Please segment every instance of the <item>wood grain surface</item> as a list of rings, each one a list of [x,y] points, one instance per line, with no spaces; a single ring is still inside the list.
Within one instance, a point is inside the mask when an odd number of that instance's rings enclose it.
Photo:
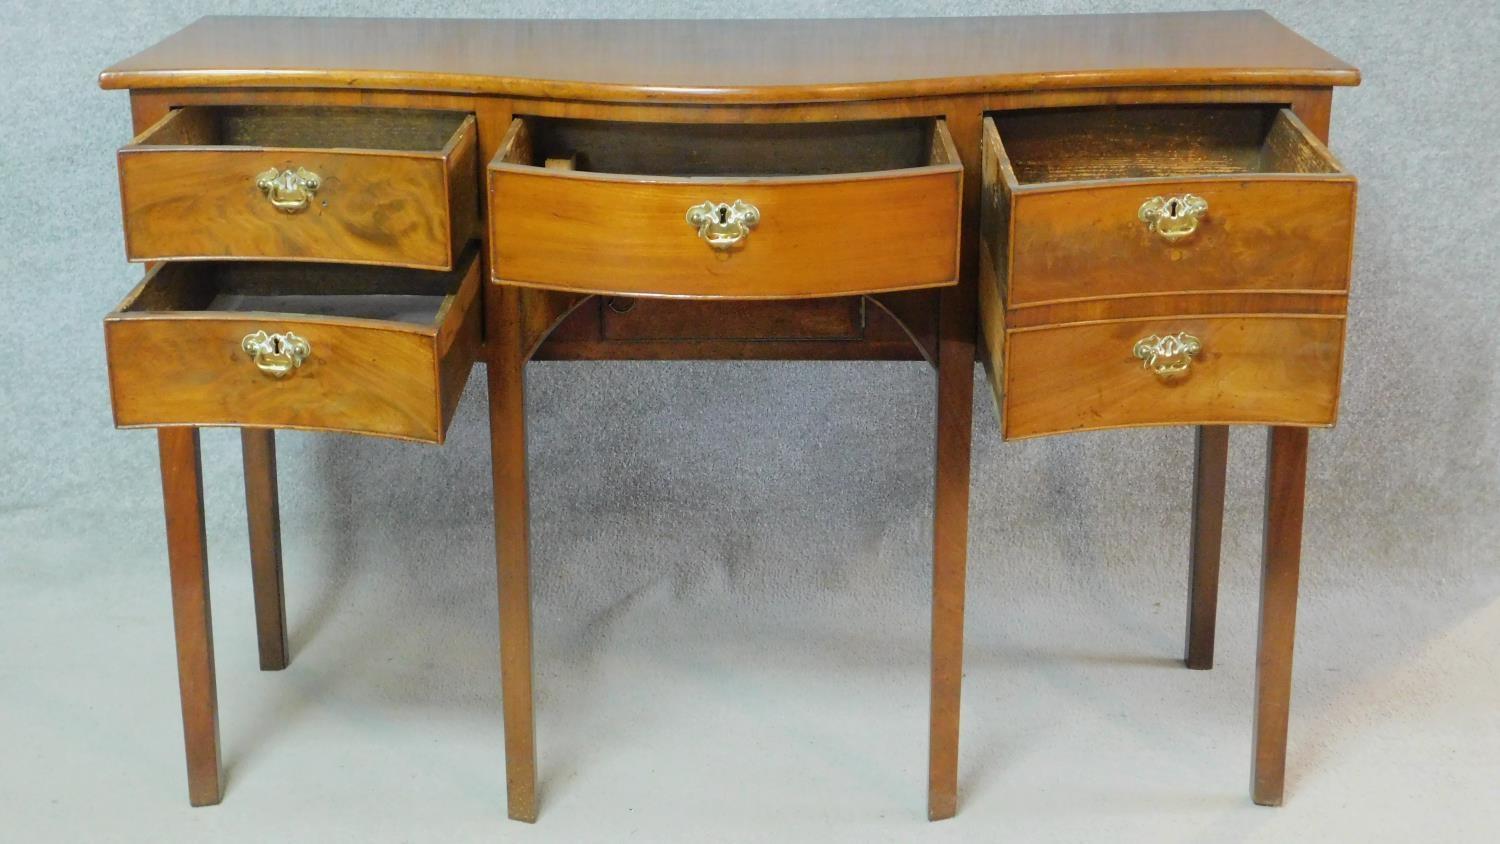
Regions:
[[[1149,425],[1262,424],[1327,426],[1335,422],[1345,321],[1339,317],[1299,316],[1190,316],[1144,320],[1121,320],[1012,331],[1006,338],[1003,431],[1007,439],[1070,431]],[[1185,374],[1172,378],[1158,377],[1131,354],[1135,343],[1144,337],[1186,332],[1200,339],[1203,347]]]
[[[1308,444],[1308,430],[1300,428],[1272,427],[1268,433],[1266,495],[1256,671],[1254,733],[1252,763],[1252,800],[1259,805],[1279,806],[1284,800],[1286,759],[1306,483]]]
[[[207,17],[100,75],[105,88],[236,86],[355,88],[486,93],[558,99],[696,102],[798,102],[908,97],[1049,88],[1090,88],[1133,85],[1353,85],[1359,81],[1358,71],[1303,39],[1264,12],[1227,12],[973,18],[700,21],[468,20]]]
[[[218,711],[199,434],[195,427],[160,429],[158,439],[180,696],[190,803],[196,807],[220,803],[225,787],[221,760]]]
[[[451,269],[458,249],[474,235],[478,216],[474,122],[464,115],[446,115],[447,133],[428,138],[436,145],[427,150],[399,149],[410,120],[372,109],[361,110],[362,131],[329,133],[323,123],[349,123],[347,108],[338,117],[318,108],[277,110],[279,119],[226,127],[212,108],[194,106],[175,110],[119,151],[118,160],[127,255],[132,261],[219,258],[345,262],[437,269]],[[257,185],[257,176],[268,169],[308,169],[322,180],[306,209],[292,214],[274,208]],[[371,143],[369,148],[315,146],[319,143]],[[418,115],[423,130],[431,121],[430,115]]]
[[[907,169],[825,175],[727,177],[597,173],[544,168],[535,133],[524,119],[518,119],[489,172],[489,212],[492,279],[500,283],[591,293],[694,298],[775,299],[846,295],[953,284],[956,279],[962,169],[942,121],[930,122],[933,141]],[[687,209],[706,201],[731,203],[740,199],[757,206],[761,219],[742,243],[729,250],[712,249],[685,220]]]
[[[409,284],[439,284],[442,297],[431,325],[336,316],[203,310],[203,297],[213,292],[212,263],[166,263],[153,269],[139,288],[104,322],[116,424],[122,427],[172,425],[225,425],[356,432],[437,443],[442,441],[456,401],[478,349],[480,326],[477,313],[479,264],[472,250],[465,269],[434,278],[411,271],[382,271],[404,275]],[[268,377],[240,346],[243,337],[260,329],[269,333],[292,331],[310,342],[313,351],[302,366],[283,378]],[[345,267],[344,284],[357,284],[372,271]]]
[[[1286,291],[1341,292],[1347,290],[1352,258],[1355,182],[1289,112],[1282,112],[1271,125],[1279,127],[1276,154],[1263,157],[1261,137],[1248,144],[1227,143],[1186,150],[1171,147],[1172,137],[1161,137],[1166,147],[1135,149],[1114,167],[1099,167],[1089,119],[1072,120],[1073,133],[1058,132],[1047,146],[1053,159],[1085,158],[1091,166],[1012,161],[1006,166],[1004,117],[986,124],[986,153],[998,158],[996,200],[1009,203],[1008,213],[991,215],[992,225],[1009,227],[989,234],[1003,250],[1005,289],[1010,307],[1129,295],[1215,291]],[[1208,209],[1195,233],[1171,243],[1150,230],[1137,216],[1142,203],[1153,196],[1177,196],[1192,193],[1208,201]],[[1025,181],[1024,172],[1040,178],[1086,176],[1085,181]],[[1160,152],[1149,168],[1136,168],[1134,160]],[[1297,146],[1300,154],[1282,154],[1286,146]],[[1246,159],[1234,173],[1237,151]],[[1209,119],[1220,113],[1211,109],[1202,114]],[[1145,178],[1121,174],[1152,172]]]

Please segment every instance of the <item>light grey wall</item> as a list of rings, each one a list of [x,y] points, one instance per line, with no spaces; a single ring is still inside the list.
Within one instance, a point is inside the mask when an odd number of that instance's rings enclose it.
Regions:
[[[1354,588],[1372,571],[1415,586],[1455,578],[1496,594],[1497,407],[1497,205],[1497,14],[1492,0],[1419,5],[1350,0],[1267,4],[1281,20],[1365,71],[1365,85],[1336,93],[1332,147],[1361,179],[1359,235],[1341,425],[1312,437],[1306,577]],[[559,603],[592,577],[617,598],[643,577],[667,577],[684,588],[716,579],[750,590],[857,590],[882,579],[885,597],[919,601],[926,578],[931,477],[931,374],[919,365],[717,364],[543,364],[532,367],[530,409],[539,600]],[[0,237],[6,311],[0,369],[0,573],[66,579],[160,558],[163,551],[154,435],[112,430],[99,320],[140,276],[123,258],[113,152],[130,135],[126,95],[96,89],[96,72],[206,13],[467,16],[702,16],[705,3],[555,2],[92,2],[70,4],[12,3],[0,20],[5,68],[0,119]],[[977,384],[971,588],[1011,591],[1022,577],[1064,588],[1067,577],[1152,578],[1176,601],[1183,580],[1191,441],[1188,430],[1113,432],[1001,445],[984,385]],[[443,449],[319,435],[280,436],[286,532],[323,542],[317,563],[346,578],[368,565],[405,578],[423,572],[479,589],[491,577],[485,404],[474,378]],[[1091,12],[1236,7],[1240,2],[750,2],[729,9],[745,17]],[[216,558],[245,557],[237,436],[223,430],[204,434],[209,524]],[[1227,565],[1252,568],[1258,552],[1263,433],[1237,428],[1233,439]]]

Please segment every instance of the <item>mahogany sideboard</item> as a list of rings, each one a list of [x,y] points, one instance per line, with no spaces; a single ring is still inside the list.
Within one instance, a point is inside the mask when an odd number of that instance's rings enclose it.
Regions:
[[[273,430],[329,430],[441,444],[473,363],[487,367],[509,816],[537,818],[524,372],[529,359],[925,360],[936,370],[928,817],[955,814],[974,363],[984,362],[1007,439],[1130,426],[1197,426],[1185,664],[1212,666],[1228,425],[1267,426],[1269,449],[1252,766],[1255,803],[1282,802],[1309,427],[1332,426],[1338,412],[1356,185],[1326,147],[1332,87],[1358,84],[1358,72],[1258,11],[1022,18],[753,21],[504,21],[206,18],[102,74],[103,88],[129,90],[136,136],[117,154],[127,258],[148,265],[144,280],[104,322],[115,423],[158,429],[190,803],[215,804],[222,797],[198,427],[241,428],[261,668],[288,665]]]

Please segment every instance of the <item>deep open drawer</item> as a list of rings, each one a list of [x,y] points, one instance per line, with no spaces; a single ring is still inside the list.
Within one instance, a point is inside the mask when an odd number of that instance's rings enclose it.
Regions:
[[[441,443],[481,342],[478,247],[470,247],[462,257],[459,270],[440,273],[388,268],[221,262],[175,262],[158,265],[104,322],[115,420],[118,426],[220,425],[342,431]]]
[[[957,280],[962,169],[944,121],[930,118],[842,123],[745,125],[629,123],[517,117],[489,169],[489,217],[492,278],[499,283],[604,294],[739,299],[838,296],[954,284]]]

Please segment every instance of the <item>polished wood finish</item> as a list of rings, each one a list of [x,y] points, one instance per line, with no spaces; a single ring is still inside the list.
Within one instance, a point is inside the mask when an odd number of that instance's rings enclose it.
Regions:
[[[228,425],[345,431],[441,443],[480,343],[479,262],[471,252],[464,269],[441,275],[374,268],[325,267],[300,275],[296,266],[172,263],[158,266],[104,323],[116,422],[121,427],[152,425]],[[278,295],[294,294],[299,307],[317,298],[369,307],[393,295],[399,306],[411,299],[430,302],[430,322],[410,322],[356,315],[304,315],[306,311],[213,310],[215,301],[243,294],[276,305]],[[311,342],[312,354],[300,368],[280,379],[264,375],[240,345],[243,337],[258,330],[295,333]]]
[[[103,88],[294,87],[473,93],[557,100],[652,102],[777,103],[853,101],[1043,89],[1079,89],[1153,85],[1322,86],[1358,84],[1359,71],[1308,42],[1262,11],[1029,17],[790,20],[430,20],[209,17],[100,74]]]
[[[1304,510],[1308,432],[1303,428],[1272,427],[1268,439],[1265,522],[1256,677],[1252,797],[1256,804],[1274,806],[1283,803],[1295,628]]]
[[[508,814],[512,819],[534,823],[538,815],[534,704],[529,529],[529,500],[525,416],[525,361],[521,320],[520,290],[508,286],[498,291],[499,307],[492,309],[488,323],[493,348],[488,368],[492,465],[496,530],[496,548]]]
[[[158,435],[179,682],[186,754],[190,804],[198,806],[218,804],[222,798],[223,786],[207,562],[207,546],[198,430],[192,428],[162,428]]]
[[[134,261],[219,258],[330,261],[450,270],[464,244],[475,235],[478,217],[474,120],[460,113],[336,108],[251,108],[188,106],[170,112],[119,152],[118,158],[127,255]],[[301,167],[316,173],[322,181],[305,210],[290,214],[274,207],[256,184],[257,176],[269,168],[293,169]]]
[[[1062,432],[1151,425],[1290,424],[1325,427],[1335,422],[1343,345],[1344,319],[1335,317],[1246,315],[1109,321],[1011,331],[1005,340],[1002,429],[1007,440]],[[1188,371],[1176,377],[1159,377],[1131,353],[1136,342],[1151,335],[1165,336],[1185,332],[1200,339],[1203,350],[1193,358]]]
[[[999,273],[1009,308],[1094,298],[1214,291],[1347,291],[1352,256],[1355,182],[1290,111],[1241,106],[1225,107],[1094,109],[1000,117],[986,123],[987,153],[996,157],[997,201],[1009,203],[1008,213],[994,215]],[[1151,197],[1190,194],[1206,199],[1209,209],[1196,233],[1172,243],[1149,231],[1137,214],[1143,202]]]
[[[282,564],[282,554],[274,429],[242,428],[241,434],[254,601],[261,669],[268,671],[283,670],[289,663]]]
[[[1212,612],[1203,609],[1218,539],[1224,454],[1219,404],[1331,417],[1329,348],[1341,349],[1348,267],[1338,284],[1301,250],[1283,256],[1242,255],[1246,267],[1283,263],[1310,283],[1273,273],[1269,281],[1244,286],[1219,254],[1201,272],[1214,283],[1200,289],[1137,272],[1102,273],[1057,299],[1007,303],[1011,261],[1076,251],[1084,269],[1099,254],[1084,245],[1040,243],[1013,255],[1008,197],[1065,192],[1070,184],[1084,197],[1151,184],[1351,183],[1325,150],[1333,85],[1355,84],[1354,70],[1258,12],[1087,17],[860,21],[420,21],[208,18],[103,75],[103,86],[130,88],[137,134],[161,123],[145,153],[231,153],[224,132],[269,149],[335,150],[340,156],[413,145],[403,122],[424,114],[469,125],[473,143],[449,167],[448,216],[453,220],[448,259],[476,235],[481,241],[479,278],[536,283],[520,273],[538,245],[498,243],[514,209],[582,245],[580,260],[552,247],[538,277],[572,260],[571,290],[476,283],[484,304],[439,338],[472,352],[441,357],[433,378],[440,440],[478,344],[482,317],[487,341],[508,814],[529,821],[538,816],[524,364],[530,359],[926,360],[937,367],[928,813],[935,820],[956,812],[973,363],[977,314],[997,401],[1018,348],[1027,388],[1060,382],[1037,379],[1026,346],[1060,356],[1076,377],[1052,389],[1084,391],[1090,378],[1111,395],[1123,371],[1149,396],[1169,391],[1171,414],[1148,409],[1138,397],[1082,426],[1058,405],[1066,402],[1021,390],[1022,421],[1059,430],[1123,423],[1216,423],[1201,430],[1196,472],[1190,643],[1212,630]],[[706,284],[638,251],[626,261],[606,228],[582,225],[619,208],[603,201],[568,209],[549,193],[556,185],[584,185],[611,198],[664,196],[665,188],[775,184],[780,190],[868,190],[936,162],[951,191],[948,206],[911,205],[902,226],[870,225],[847,194],[820,221],[800,227],[826,238],[866,234],[861,253],[832,258],[762,224],[726,263],[731,284]],[[1241,340],[1220,340],[1175,388],[1153,383],[1136,360],[1083,361],[1078,346],[1116,348],[1113,325],[1228,326]],[[198,322],[228,318],[214,313],[163,325],[162,337],[176,333],[174,352],[116,343],[119,323],[105,328],[117,400],[120,369],[144,425],[159,411],[131,378],[159,377],[167,397],[183,385],[166,374],[201,361],[219,340],[189,350]],[[246,433],[252,548],[268,549],[275,452],[269,432]],[[137,300],[202,309],[221,286],[215,265],[167,266]],[[941,217],[952,241],[942,287],[890,292],[915,277],[912,232]],[[480,216],[478,163],[545,186],[466,231],[458,218]],[[202,657],[184,665],[184,715],[192,770],[204,759]],[[375,302],[391,291],[330,264],[317,269],[324,294]],[[306,292],[307,266],[263,263],[254,295],[294,297]],[[989,149],[1015,154],[1024,176],[1038,171],[1073,181],[996,180],[999,154],[980,154],[986,114],[1009,128]],[[374,264],[431,261],[436,238],[411,238]],[[200,624],[179,629],[179,646],[210,657],[205,587]],[[1291,642],[1278,589],[1262,630]],[[1271,771],[1258,752],[1275,746],[1275,724],[1257,730],[1257,784]],[[171,514],[197,509],[201,541],[201,499],[167,490]],[[1273,239],[1251,231],[1242,252],[1309,237],[1304,231]],[[408,394],[401,374],[360,400]],[[755,273],[743,268],[769,237],[778,249]],[[430,224],[446,207],[429,195],[412,205]],[[1053,226],[1105,241],[1108,227],[1070,229],[1066,218]],[[350,247],[338,262],[371,259],[374,247]],[[197,434],[189,427],[163,428],[164,444]],[[1267,194],[1297,210],[1311,194]],[[185,214],[159,228],[181,243]],[[981,212],[995,249],[981,258]],[[331,139],[394,114],[366,135]],[[668,228],[693,238],[674,206]],[[1231,376],[1214,399],[1204,382]],[[1140,269],[1118,240],[1105,246]],[[345,400],[313,398],[332,413]],[[1255,352],[1227,364],[1226,349]],[[1207,415],[1178,412],[1197,401]]]
[[[1231,316],[1257,313],[1343,317],[1348,311],[1348,296],[1344,293],[1310,294],[1299,293],[1214,292],[1137,296],[1082,300],[1015,308],[1003,312],[1004,326],[1012,330],[1076,323],[1096,322],[1114,319],[1140,319],[1169,317],[1186,314],[1206,316]]]
[[[929,820],[949,819],[957,812],[959,733],[967,554],[973,390],[976,326],[973,308],[978,232],[974,224],[980,195],[977,184],[969,183],[964,194],[964,265],[959,286],[938,292],[935,474],[932,576],[928,799]],[[949,120],[963,142],[959,152],[968,168],[973,169],[979,156],[979,126],[977,113],[950,113]]]
[[[792,124],[785,136],[769,138],[766,165],[782,160],[778,175],[752,175],[760,168],[751,163],[743,176],[677,174],[723,170],[713,162],[692,161],[666,172],[655,145],[642,143],[640,150],[547,149],[545,128],[518,117],[489,168],[489,211],[492,278],[499,283],[602,294],[699,298],[778,299],[843,295],[946,285],[956,281],[962,168],[943,121],[927,121],[927,142],[913,145],[909,136],[893,140],[915,153],[903,169],[843,173],[837,160],[816,159],[804,165],[793,151],[810,140],[809,126]],[[743,242],[730,250],[712,249],[684,219],[688,209],[705,201],[746,201],[760,209],[760,220]],[[541,167],[556,152],[574,152],[584,161],[597,158],[626,172],[603,173]]]
[[[1228,452],[1229,428],[1225,426],[1200,426],[1196,431],[1196,446],[1193,491],[1188,612],[1184,662],[1189,669],[1207,670],[1212,668],[1214,648]]]

